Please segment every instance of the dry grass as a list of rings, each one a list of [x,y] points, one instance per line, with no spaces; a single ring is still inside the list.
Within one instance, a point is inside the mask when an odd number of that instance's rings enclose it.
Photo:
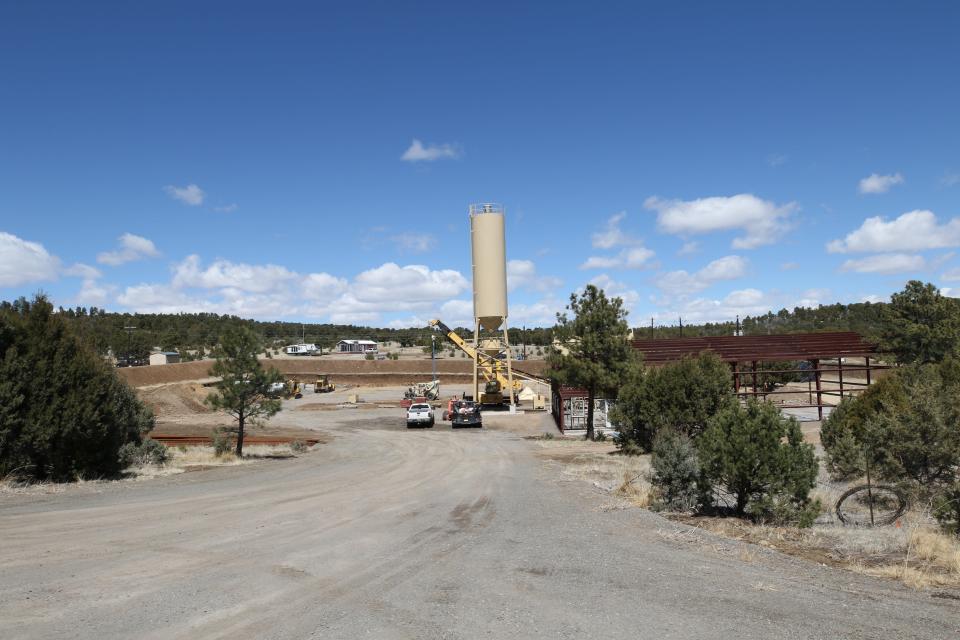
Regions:
[[[79,478],[73,482],[25,481],[12,476],[0,479],[0,495],[42,495],[62,493],[72,487],[86,487],[93,488],[97,485],[134,480],[142,480],[173,475],[207,468],[246,465],[265,459],[282,459],[296,456],[289,445],[245,445],[243,458],[238,458],[232,453],[216,456],[211,446],[189,446],[181,448],[172,448],[168,450],[169,459],[164,465],[148,465],[126,469],[127,477],[118,479],[91,479]]]
[[[191,446],[180,448],[170,448],[168,461],[162,465],[149,465],[127,470],[138,478],[149,478],[179,474],[188,471],[217,467],[234,466],[250,464],[262,459],[281,459],[295,456],[290,445],[246,445],[244,449],[244,456],[240,459],[231,452],[217,456],[212,446]]]
[[[701,517],[672,514],[669,518],[696,527],[688,532],[703,530],[724,538],[749,543],[729,548],[711,543],[699,536],[673,533],[684,542],[736,554],[743,562],[754,562],[760,546],[813,561],[870,575],[895,579],[912,588],[921,589],[933,587],[960,588],[960,540],[941,533],[928,513],[920,509],[909,510],[895,526],[870,528],[842,525],[833,514],[833,506],[847,486],[832,483],[824,478],[810,496],[823,502],[825,511],[814,526],[807,529],[759,524],[736,518]],[[586,481],[638,507],[648,508],[656,497],[649,482],[650,456],[628,456],[616,454],[611,444],[559,438],[554,440],[537,440],[541,456],[559,463],[561,471],[568,478]]]

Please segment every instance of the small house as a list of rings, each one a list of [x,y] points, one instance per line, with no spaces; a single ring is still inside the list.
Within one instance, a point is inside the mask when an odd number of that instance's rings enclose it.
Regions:
[[[149,359],[149,365],[155,365],[172,364],[179,363],[181,360],[180,353],[171,351],[169,352],[159,352],[150,354]]]
[[[375,355],[378,351],[378,346],[377,342],[370,340],[357,340],[340,340],[337,344],[337,352],[345,354],[358,354],[362,355],[370,353]]]

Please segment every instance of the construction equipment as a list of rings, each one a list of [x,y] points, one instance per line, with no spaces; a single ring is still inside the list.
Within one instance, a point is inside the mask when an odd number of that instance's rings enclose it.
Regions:
[[[314,384],[314,393],[327,393],[335,391],[335,385],[329,381],[329,375],[318,375]]]
[[[437,400],[439,397],[439,380],[435,379],[428,382],[419,382],[414,384],[405,392],[404,397],[408,399],[422,398],[425,400]]]
[[[298,399],[302,397],[302,390],[299,382],[295,380],[287,380],[283,385],[282,393],[285,399]]]
[[[484,388],[479,399],[481,405],[499,405],[510,402],[509,393],[511,386],[507,376],[507,364],[502,360],[484,349],[482,343],[480,349],[475,348],[446,325],[440,319],[433,319],[429,321],[431,327],[439,331],[458,348],[477,363],[477,369],[484,381]],[[515,400],[523,387],[523,381],[527,380],[543,384],[550,384],[547,380],[526,374],[515,369],[512,372],[512,393]]]

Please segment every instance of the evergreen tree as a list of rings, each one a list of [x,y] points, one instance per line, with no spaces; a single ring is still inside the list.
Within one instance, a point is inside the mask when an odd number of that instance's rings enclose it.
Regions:
[[[730,368],[713,353],[706,352],[695,357],[685,357],[677,362],[649,368],[630,378],[620,391],[613,418],[621,427],[620,445],[634,445],[649,452],[658,430],[670,428],[695,439],[706,426],[709,419],[735,400],[731,382]]]
[[[241,326],[225,331],[221,338],[220,344],[215,351],[216,362],[211,368],[211,374],[220,378],[216,385],[217,391],[207,396],[207,403],[213,408],[223,410],[234,417],[237,423],[235,430],[237,437],[235,454],[242,457],[245,428],[249,420],[255,425],[259,420],[269,418],[281,410],[281,403],[271,389],[273,385],[284,380],[276,368],[264,369],[257,357],[262,348],[259,338],[251,329]]]
[[[548,357],[548,375],[562,384],[583,388],[587,393],[587,437],[592,440],[594,436],[594,402],[600,393],[609,398],[615,397],[621,383],[636,357],[627,339],[629,331],[621,298],[608,299],[602,290],[593,285],[588,285],[580,295],[572,294],[567,309],[574,315],[571,319],[565,314],[558,314],[554,333],[562,348],[555,350]]]
[[[49,480],[71,480],[77,477],[99,477],[113,475],[121,471],[117,452],[128,442],[139,443],[143,435],[153,427],[153,416],[111,367],[80,341],[73,331],[67,317],[55,312],[44,296],[38,295],[32,303],[22,299],[0,309],[0,476],[11,474]]]
[[[960,346],[960,306],[956,300],[944,297],[934,285],[914,280],[909,282],[903,291],[892,295],[890,304],[887,308],[887,321],[882,334],[884,349],[896,355],[900,363],[918,363],[939,362],[948,356],[957,353]]]
[[[709,500],[716,491],[730,495],[734,500],[736,514],[764,518],[781,513],[799,513],[808,506],[808,493],[815,485],[818,467],[812,445],[804,443],[798,422],[792,418],[784,418],[773,404],[751,400],[743,407],[733,402],[718,413],[697,441],[697,451],[700,459],[703,483]]]

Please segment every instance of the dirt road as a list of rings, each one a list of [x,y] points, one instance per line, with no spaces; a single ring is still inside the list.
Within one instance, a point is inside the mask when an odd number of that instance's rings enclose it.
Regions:
[[[335,441],[302,458],[188,474],[144,482],[80,487],[54,496],[0,496],[0,638],[17,638],[639,638],[950,638],[960,634],[960,603],[909,590],[896,584],[819,566],[753,547],[746,555],[739,544],[671,523],[643,510],[622,507],[583,482],[561,482],[561,474],[535,455],[536,445],[506,430],[456,431],[442,425],[431,431],[406,431],[401,422],[360,416],[337,430]]]

